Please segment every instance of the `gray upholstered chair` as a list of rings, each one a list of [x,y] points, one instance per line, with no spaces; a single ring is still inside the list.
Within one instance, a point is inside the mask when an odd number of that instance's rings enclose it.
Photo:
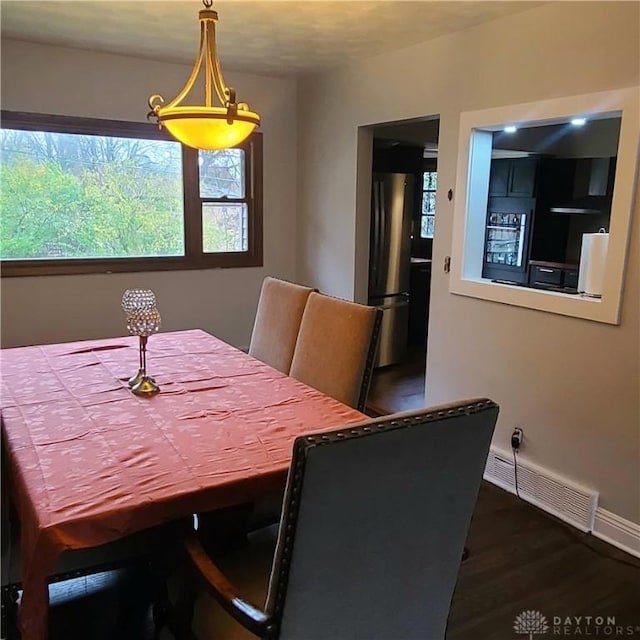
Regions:
[[[382,311],[377,308],[351,302],[314,292],[309,295],[303,314],[289,375],[358,410],[364,411],[377,347]]]
[[[271,277],[266,277],[263,282],[250,343],[249,354],[288,375],[291,363],[303,313],[308,298],[313,289],[289,282]]]
[[[230,640],[253,637],[247,630],[260,637],[297,640],[413,639],[443,640],[466,537],[477,497],[499,407],[488,399],[477,399],[370,420],[335,431],[296,438],[280,525],[250,535],[248,547],[211,561],[192,532],[186,539],[186,551],[209,589],[200,593],[193,625],[197,637]],[[248,602],[243,592],[264,606],[259,608]],[[190,626],[184,636],[193,637]]]

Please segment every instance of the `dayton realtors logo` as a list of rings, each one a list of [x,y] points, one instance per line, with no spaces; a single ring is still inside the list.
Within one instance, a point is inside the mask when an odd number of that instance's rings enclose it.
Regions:
[[[625,637],[633,637],[640,638],[640,625],[625,625],[618,622],[615,616],[552,616],[549,622],[541,612],[534,610],[525,610],[517,616],[514,622],[514,631],[518,634],[528,635],[528,640],[536,640],[535,636],[547,635],[550,631],[551,636],[607,638],[613,640]]]
[[[515,618],[514,629],[517,634],[528,634],[529,640],[534,640],[534,635],[538,635],[545,634],[549,629],[546,618],[543,614],[538,611],[532,610],[525,610]]]

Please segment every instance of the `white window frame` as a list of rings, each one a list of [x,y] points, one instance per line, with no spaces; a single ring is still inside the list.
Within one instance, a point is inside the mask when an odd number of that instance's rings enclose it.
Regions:
[[[640,125],[640,86],[622,89],[462,113],[460,119],[457,173],[453,226],[450,292],[511,305],[612,324],[620,323],[621,304],[637,173],[637,160]],[[490,163],[493,131],[501,130],[505,125],[522,123],[553,124],[567,122],[573,117],[603,118],[621,116],[621,124],[610,222],[608,252],[603,284],[603,295],[600,299],[492,282],[481,275]]]

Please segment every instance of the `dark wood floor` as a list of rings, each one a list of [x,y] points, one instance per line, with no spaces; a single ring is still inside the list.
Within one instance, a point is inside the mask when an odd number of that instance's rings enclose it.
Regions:
[[[515,617],[525,610],[539,611],[550,623],[554,616],[615,616],[616,624],[631,628],[632,634],[597,635],[591,628],[591,637],[640,638],[640,561],[586,534],[582,534],[513,496],[487,483],[483,483],[468,540],[470,557],[462,564],[452,606],[447,639],[452,640],[518,640],[513,628]],[[50,640],[149,640],[152,636],[148,607],[153,589],[147,573],[140,567],[119,574],[82,579],[74,594],[68,583],[54,587]],[[589,634],[577,634],[569,628],[562,638],[581,638]],[[438,516],[434,514],[433,526],[438,526]],[[103,581],[102,585],[91,585],[99,579]],[[226,640],[210,638],[201,640]]]
[[[568,627],[533,636],[542,640],[548,637],[579,638],[640,638],[640,561],[588,535],[583,534],[496,487],[483,482],[467,543],[471,555],[461,566],[449,623],[447,640],[514,640],[530,636],[515,634],[514,619],[524,611],[538,611],[551,624],[555,616],[615,616],[616,625],[624,628],[622,634],[586,625]],[[84,579],[52,587],[51,640],[149,640],[152,636],[149,608],[156,585],[143,566],[126,571]],[[403,369],[389,367],[376,373],[373,383],[371,400],[376,412],[385,413],[414,408],[423,396],[424,374],[415,362]],[[433,526],[438,526],[438,514],[433,514]]]
[[[554,616],[615,616],[616,624],[633,627],[633,635],[613,633],[610,637],[640,637],[640,561],[587,534],[583,534],[519,499],[488,483],[483,484],[468,539],[470,558],[462,564],[451,611],[448,640],[500,640],[519,637],[513,631],[514,619],[525,610],[539,611],[551,625]],[[562,637],[583,637],[588,635],[583,629],[563,629]],[[597,631],[592,624],[591,635],[597,637]]]
[[[410,358],[406,363],[379,368],[374,370],[367,403],[367,413],[373,416],[417,409],[424,406],[425,377],[425,354],[423,349],[414,349],[410,354]]]

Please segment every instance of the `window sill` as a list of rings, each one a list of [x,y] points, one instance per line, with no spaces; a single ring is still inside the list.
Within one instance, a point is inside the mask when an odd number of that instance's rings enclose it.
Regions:
[[[50,261],[0,261],[0,276],[5,277],[23,277],[69,275],[124,273],[162,271],[196,270],[203,269],[255,267],[263,266],[261,251],[254,254],[248,252],[210,254],[198,260],[189,259],[182,256],[155,258],[126,258],[115,260],[85,259]]]
[[[619,319],[616,303],[612,304],[605,298],[594,298],[581,295],[515,285],[499,283],[495,283],[487,279],[461,279],[451,283],[450,289],[451,293],[482,299],[505,304],[610,324],[619,324]]]

